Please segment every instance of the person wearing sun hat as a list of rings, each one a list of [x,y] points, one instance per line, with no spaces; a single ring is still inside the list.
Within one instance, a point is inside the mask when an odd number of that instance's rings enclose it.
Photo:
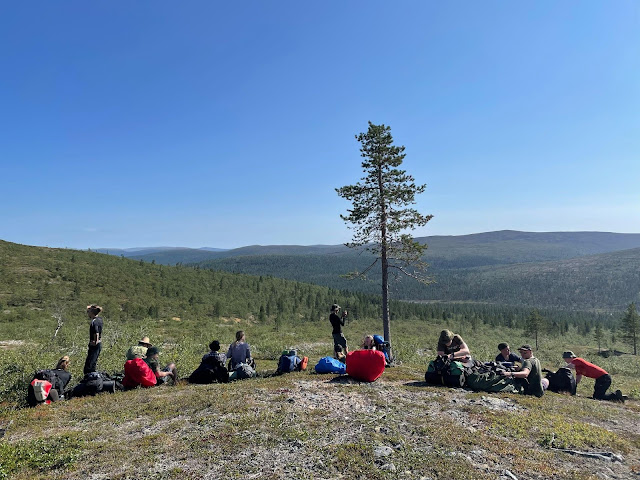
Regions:
[[[580,382],[583,376],[595,379],[593,398],[599,400],[624,401],[625,398],[619,389],[614,393],[607,393],[612,381],[611,376],[604,369],[577,356],[571,351],[564,351],[563,358],[570,368],[575,369],[576,377],[576,385]]]
[[[96,371],[98,358],[101,351],[102,330],[103,326],[103,319],[99,316],[103,309],[99,306],[95,304],[87,306],[87,314],[89,318],[90,328],[90,337],[86,359],[83,372],[85,374]]]
[[[538,397],[542,397],[549,383],[548,380],[542,377],[542,370],[539,360],[533,356],[532,347],[528,344],[524,344],[518,350],[522,359],[522,364],[520,369],[514,372],[506,371],[499,372],[504,376],[514,378],[516,384],[522,387],[522,394],[531,395]]]
[[[132,360],[136,358],[140,358],[144,359],[147,354],[147,349],[151,347],[152,345],[150,341],[149,337],[145,336],[139,340],[138,344],[130,347],[126,354],[127,360]]]

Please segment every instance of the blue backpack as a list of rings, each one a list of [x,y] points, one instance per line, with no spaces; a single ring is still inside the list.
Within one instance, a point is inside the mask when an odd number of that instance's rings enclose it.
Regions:
[[[386,363],[389,364],[390,360],[388,352],[389,348],[389,343],[384,341],[384,338],[380,335],[373,335],[374,344],[378,350],[383,352],[385,356]]]
[[[314,370],[318,373],[329,373],[346,374],[346,365],[338,360],[331,357],[322,357],[316,365]]]
[[[288,373],[293,372],[301,361],[301,359],[295,355],[286,355],[282,354],[279,360],[277,371],[280,373]]]

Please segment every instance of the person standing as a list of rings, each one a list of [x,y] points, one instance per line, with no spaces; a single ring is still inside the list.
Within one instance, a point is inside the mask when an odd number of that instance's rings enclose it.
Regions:
[[[99,315],[104,310],[100,306],[93,304],[86,307],[90,323],[89,336],[89,340],[87,356],[84,367],[84,374],[95,372],[99,355],[101,351],[103,320]]]
[[[333,329],[332,332],[334,343],[334,354],[340,351],[346,356],[348,353],[347,342],[342,332],[342,328],[345,324],[345,319],[348,311],[344,310],[340,316],[339,313],[341,307],[334,303],[331,308],[330,318],[329,319]],[[341,347],[341,351],[336,347]]]
[[[570,368],[574,368],[576,375],[576,385],[580,382],[583,376],[595,379],[593,398],[600,400],[623,401],[626,399],[618,389],[615,393],[606,393],[610,386],[612,381],[611,376],[604,369],[581,358],[576,356],[572,351],[567,351],[563,353],[563,358]]]

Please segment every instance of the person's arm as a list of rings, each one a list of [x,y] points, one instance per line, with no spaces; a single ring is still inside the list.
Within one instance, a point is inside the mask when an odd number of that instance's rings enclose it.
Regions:
[[[248,363],[251,363],[251,355],[250,348],[249,344],[246,344],[246,359]]]
[[[467,345],[463,342],[460,346],[460,348],[455,352],[454,353],[454,358],[462,358],[470,356],[470,351]]]
[[[525,368],[521,370],[517,372],[504,371],[500,373],[506,377],[521,378],[527,378],[530,372],[530,368]]]
[[[98,344],[99,339],[99,335],[100,335],[97,327],[93,322],[91,328],[90,344],[94,346]]]
[[[581,374],[576,374],[575,378],[576,380],[576,385],[578,385],[581,380],[582,376]]]

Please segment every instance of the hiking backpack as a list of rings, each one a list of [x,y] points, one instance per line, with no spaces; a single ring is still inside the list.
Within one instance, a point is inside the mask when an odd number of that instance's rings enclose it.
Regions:
[[[298,369],[299,364],[301,363],[301,360],[293,351],[283,352],[278,361],[277,373],[281,374],[285,373],[289,373],[294,371]]]
[[[27,402],[29,406],[34,407],[39,404],[45,403],[49,403],[58,399],[59,380],[55,372],[49,369],[45,369],[36,371],[28,387],[27,396]],[[55,390],[55,395],[51,395],[51,390]]]
[[[314,367],[316,373],[323,374],[329,373],[344,374],[346,373],[346,365],[338,360],[331,357],[322,357]]]
[[[229,383],[229,374],[227,369],[222,362],[216,360],[212,357],[208,357],[207,359],[202,361],[201,363],[188,379],[189,382],[195,384],[208,384],[216,382],[223,383]]]
[[[560,367],[555,373],[548,371],[546,377],[549,381],[548,390],[557,393],[569,393],[572,395],[576,395],[576,381],[572,371],[566,367]]]
[[[390,348],[390,343],[385,341],[381,335],[373,335],[373,339],[377,350],[382,352],[384,354],[386,363],[389,364],[391,362],[389,354]]]
[[[429,363],[427,371],[425,374],[425,382],[435,385],[441,385],[453,387],[463,387],[465,383],[465,366],[460,362],[456,361],[452,361],[446,356],[441,356],[439,355]]]
[[[248,364],[244,363],[239,363],[236,367],[233,373],[230,378],[232,380],[238,380],[252,378],[256,376],[255,370]]]

